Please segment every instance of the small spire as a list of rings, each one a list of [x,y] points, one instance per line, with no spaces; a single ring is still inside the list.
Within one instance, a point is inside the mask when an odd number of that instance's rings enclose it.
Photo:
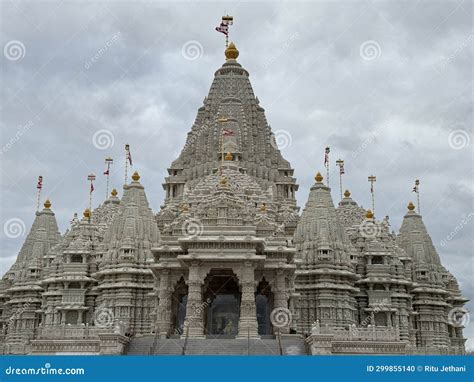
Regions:
[[[50,209],[51,205],[52,205],[49,199],[47,199],[44,203],[44,208],[46,209]]]
[[[136,171],[135,171],[132,176],[132,180],[135,182],[138,182],[140,180],[140,176],[138,172]]]
[[[113,190],[112,188],[111,195],[112,197],[116,197],[118,194],[117,190],[114,188]]]
[[[264,213],[267,211],[267,208],[265,203],[262,203],[262,205],[260,209],[261,212]]]
[[[321,183],[323,179],[323,177],[320,172],[317,172],[316,177],[315,175],[315,179],[317,183]]]
[[[410,201],[407,207],[409,211],[414,211],[415,207],[415,204],[414,206],[413,202]]]
[[[238,58],[239,54],[239,52],[233,42],[230,42],[230,43],[227,48],[226,47],[225,54],[226,60],[235,60]]]
[[[371,209],[367,210],[366,214],[366,218],[369,219],[373,219],[374,216],[372,211],[370,210]]]
[[[351,194],[349,190],[345,190],[344,195],[344,197],[348,198],[352,195]]]
[[[189,207],[188,204],[185,203],[181,205],[181,212],[187,212],[189,211]]]

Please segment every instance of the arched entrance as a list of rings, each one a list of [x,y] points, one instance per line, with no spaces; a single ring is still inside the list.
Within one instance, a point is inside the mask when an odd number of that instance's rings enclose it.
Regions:
[[[172,302],[171,306],[172,316],[172,333],[170,334],[175,334],[179,335],[183,334],[183,331],[186,314],[187,297],[188,293],[188,288],[185,282],[182,276],[176,285],[172,297]]]
[[[273,334],[273,330],[270,318],[270,315],[273,308],[273,294],[269,284],[264,277],[258,285],[257,290],[255,295],[256,301],[256,308],[258,328],[258,335],[269,335]]]
[[[240,308],[241,292],[240,294],[238,279],[231,269],[212,269],[206,278],[204,284],[204,300],[207,307],[204,319],[205,325],[205,333],[208,335],[215,335],[233,337],[237,336],[240,313]]]

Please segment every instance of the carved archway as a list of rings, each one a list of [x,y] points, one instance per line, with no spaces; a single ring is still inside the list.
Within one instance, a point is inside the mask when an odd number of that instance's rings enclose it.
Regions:
[[[186,314],[186,309],[188,293],[188,288],[183,277],[181,277],[175,285],[174,290],[172,296],[171,311],[172,315],[172,321],[171,334],[175,334],[179,335],[183,334],[183,331]]]
[[[204,294],[205,315],[204,319],[206,335],[235,337],[237,335],[240,313],[240,308],[241,294],[238,279],[232,269],[211,269],[205,279],[203,288]]]
[[[258,335],[269,335],[273,334],[273,330],[270,318],[270,315],[273,308],[273,293],[269,284],[264,277],[259,283],[255,294],[256,308],[257,319],[258,327]]]

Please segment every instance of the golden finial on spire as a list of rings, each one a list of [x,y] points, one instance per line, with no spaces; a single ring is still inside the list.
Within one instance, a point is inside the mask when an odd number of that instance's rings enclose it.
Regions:
[[[317,172],[316,176],[315,177],[316,182],[321,183],[323,179],[323,177],[320,172]]]
[[[222,187],[226,187],[228,184],[227,178],[224,176],[223,175],[220,179],[220,186]]]
[[[89,208],[86,208],[83,213],[83,216],[88,219],[91,217],[91,212]]]
[[[51,205],[52,205],[49,199],[47,199],[44,203],[44,208],[46,209],[50,209]]]
[[[230,42],[230,43],[227,48],[226,47],[225,54],[226,60],[235,60],[238,58],[239,54],[239,52],[233,42]]]
[[[140,180],[140,176],[138,172],[139,171],[135,171],[132,176],[132,180],[135,182],[138,182]]]
[[[349,190],[345,190],[344,195],[344,197],[348,198],[352,195],[351,194]]]
[[[370,210],[371,209],[367,210],[366,214],[366,218],[369,219],[373,219],[374,216],[372,211]]]
[[[267,210],[266,204],[264,203],[262,203],[262,205],[260,209],[261,212],[266,212]]]
[[[118,194],[117,190],[114,188],[113,190],[112,188],[111,195],[112,197],[116,197]]]
[[[409,211],[414,211],[415,207],[415,205],[410,201],[407,207]]]
[[[225,155],[224,160],[227,161],[232,161],[233,159],[233,157],[231,153],[229,152]]]

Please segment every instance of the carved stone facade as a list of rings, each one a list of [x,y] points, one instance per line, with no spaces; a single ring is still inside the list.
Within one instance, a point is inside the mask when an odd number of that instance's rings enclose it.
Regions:
[[[462,333],[465,301],[455,279],[442,265],[421,218],[410,205],[398,235],[390,231],[388,217],[381,222],[356,204],[347,191],[336,209],[329,190],[319,173],[301,216],[294,196],[298,188],[291,165],[282,157],[264,112],[253,92],[247,71],[237,62],[238,52],[232,43],[226,51],[226,61],[218,71],[179,156],[171,165],[164,183],[165,200],[158,214],[152,213],[138,173],[124,186],[121,200],[113,190],[111,197],[93,211],[86,210],[82,219],[74,218],[68,231],[60,236],[50,202],[39,212],[15,263],[0,282],[0,354],[124,354],[131,338],[151,338],[152,343],[170,338],[180,341],[205,341],[206,337],[236,341],[280,338],[305,340],[312,354],[404,354],[408,353],[463,354],[465,340]]]

